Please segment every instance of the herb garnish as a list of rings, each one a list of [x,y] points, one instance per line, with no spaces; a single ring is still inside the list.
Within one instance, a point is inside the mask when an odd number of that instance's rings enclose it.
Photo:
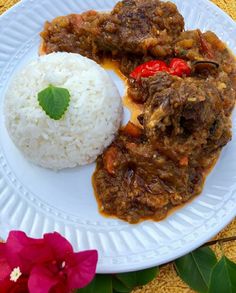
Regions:
[[[50,118],[57,120],[61,119],[63,115],[67,109],[69,105],[70,99],[70,94],[68,90],[64,88],[54,87],[56,86],[50,85],[49,86],[40,92],[38,94],[38,98],[39,104]]]

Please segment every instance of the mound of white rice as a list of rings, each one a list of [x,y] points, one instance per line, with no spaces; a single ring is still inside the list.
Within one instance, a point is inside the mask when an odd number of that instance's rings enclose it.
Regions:
[[[120,125],[122,116],[122,104],[120,96],[116,87],[104,69],[93,61],[77,54],[61,53],[54,53],[42,57],[26,66],[12,81],[5,98],[5,120],[8,131],[14,143],[30,161],[47,168],[59,169],[87,164],[94,161],[112,141]],[[70,103],[68,108],[63,117],[59,120],[53,120],[46,114],[39,104],[38,99],[38,93],[50,85],[65,88],[70,92]]]

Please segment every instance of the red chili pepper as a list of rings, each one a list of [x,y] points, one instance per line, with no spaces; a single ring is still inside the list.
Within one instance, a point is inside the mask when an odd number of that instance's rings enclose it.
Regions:
[[[142,77],[149,77],[154,75],[158,72],[166,72],[173,75],[181,76],[186,75],[186,76],[190,75],[191,71],[190,67],[188,66],[187,62],[182,59],[177,58],[173,58],[175,59],[172,59],[169,66],[163,61],[159,60],[152,60],[144,63],[136,67],[130,75],[130,77],[134,78],[135,79],[139,79]]]
[[[180,76],[178,77],[182,77],[184,75],[189,76],[191,72],[191,70],[187,63],[187,62],[182,59],[177,58],[173,58],[175,59],[172,59],[169,66],[170,70],[170,74]]]
[[[132,73],[131,72],[130,76],[135,79],[139,79],[142,77],[149,77],[154,75],[158,72],[162,71],[169,72],[169,69],[167,65],[164,61],[156,60],[153,60],[146,62],[136,67]]]

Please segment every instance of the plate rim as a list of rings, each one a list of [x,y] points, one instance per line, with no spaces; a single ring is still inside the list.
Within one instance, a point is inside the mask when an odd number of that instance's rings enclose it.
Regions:
[[[153,260],[152,263],[149,259],[148,264],[138,265],[138,269],[143,269],[172,261],[177,258],[181,256],[186,254],[195,249],[213,237],[226,226],[234,219],[236,215],[236,210],[234,213],[232,210],[232,214],[228,214],[227,217],[218,224],[214,225],[215,229],[212,229],[210,233],[206,234],[205,237],[198,239],[198,241],[191,242],[191,244],[187,249],[183,246],[170,254],[169,258],[165,258],[163,262]],[[17,3],[0,16],[0,21],[6,17],[7,17],[24,5],[26,5],[31,2],[37,2],[37,0],[22,0]],[[222,15],[236,28],[236,23],[226,12],[221,9],[214,3],[208,0],[201,0],[198,2],[206,3],[211,6],[214,10]],[[98,273],[110,273],[114,271],[109,267],[103,266],[103,268],[98,270]],[[135,268],[130,266],[130,268],[125,270],[127,272],[137,270],[137,266],[133,265]],[[117,272],[124,272],[122,268],[114,270]],[[186,0],[184,1],[190,1]]]

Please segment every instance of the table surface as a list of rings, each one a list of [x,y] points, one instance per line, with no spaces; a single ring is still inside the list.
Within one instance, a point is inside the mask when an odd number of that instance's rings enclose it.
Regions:
[[[177,275],[172,263],[165,265],[161,267],[159,276],[153,281],[147,285],[139,289],[133,291],[132,293],[193,293],[194,291],[189,288]],[[236,20],[236,0],[211,0],[216,4],[222,9],[226,11],[230,16]],[[236,262],[236,241],[231,241],[223,244],[223,248],[225,255],[231,259]],[[236,219],[222,231],[217,235],[216,239],[220,239],[229,237],[236,236]],[[0,14],[2,13],[11,7],[20,0],[0,0]],[[221,250],[217,244],[211,247],[216,253],[217,255],[221,255]]]

